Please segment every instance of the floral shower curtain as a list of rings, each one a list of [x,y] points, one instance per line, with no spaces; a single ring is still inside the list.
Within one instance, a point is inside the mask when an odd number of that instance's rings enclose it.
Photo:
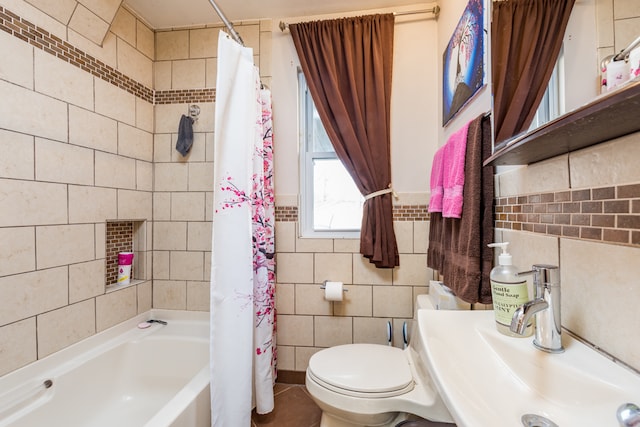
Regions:
[[[225,33],[220,32],[218,46],[218,66],[215,123],[215,167],[211,289],[211,406],[213,427],[230,426],[249,427],[251,423],[251,412],[254,402],[258,413],[267,413],[273,409],[273,386],[275,379],[275,298],[274,249],[274,196],[272,184],[272,149],[271,104],[269,91],[260,89],[259,74],[253,63],[253,51],[229,39]]]

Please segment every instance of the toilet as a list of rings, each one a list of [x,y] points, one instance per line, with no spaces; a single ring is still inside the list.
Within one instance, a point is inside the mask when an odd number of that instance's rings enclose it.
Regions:
[[[393,427],[405,420],[412,414],[435,422],[453,423],[454,421],[436,389],[424,361],[423,347],[419,345],[420,335],[418,331],[417,314],[418,309],[438,309],[439,292],[448,292],[438,282],[436,286],[432,283],[435,290],[430,289],[431,295],[421,295],[417,298],[410,341],[408,346],[404,350],[394,347],[375,344],[351,344],[336,346],[319,351],[310,358],[307,370],[305,383],[308,391],[322,411],[320,427],[361,427],[368,426]]]

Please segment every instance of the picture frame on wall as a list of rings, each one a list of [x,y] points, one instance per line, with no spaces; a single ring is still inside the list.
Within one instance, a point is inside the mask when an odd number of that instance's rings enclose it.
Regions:
[[[443,54],[443,126],[446,126],[480,89],[484,84],[484,9],[482,0],[469,0],[465,9]]]

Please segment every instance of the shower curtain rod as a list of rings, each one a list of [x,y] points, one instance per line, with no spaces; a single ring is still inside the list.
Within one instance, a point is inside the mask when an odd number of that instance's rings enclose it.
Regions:
[[[237,42],[243,46],[245,45],[242,39],[239,34],[235,29],[232,23],[227,19],[225,15],[215,2],[215,0],[209,0],[209,2],[212,6],[224,24],[229,30],[231,35],[234,39]]]
[[[425,9],[410,11],[393,12],[393,16],[398,16],[418,14],[430,13],[434,14],[436,19],[437,19],[441,8],[437,5],[430,9]],[[279,26],[280,30],[283,32],[289,28],[289,24],[282,21],[280,21]]]

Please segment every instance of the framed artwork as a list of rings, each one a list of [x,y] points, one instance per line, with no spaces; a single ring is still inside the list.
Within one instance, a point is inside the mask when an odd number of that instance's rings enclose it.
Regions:
[[[447,124],[466,104],[484,84],[484,9],[482,0],[469,0],[443,55],[443,126]]]

